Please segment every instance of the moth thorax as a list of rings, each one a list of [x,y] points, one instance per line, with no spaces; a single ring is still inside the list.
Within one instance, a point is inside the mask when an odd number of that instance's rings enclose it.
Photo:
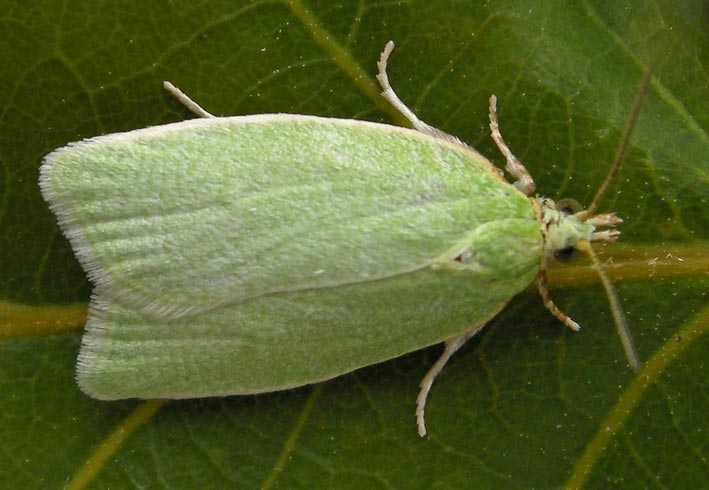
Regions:
[[[589,216],[582,210],[571,209],[561,201],[557,204],[550,198],[537,197],[536,200],[540,210],[541,222],[545,240],[545,251],[549,257],[563,251],[570,250],[576,247],[577,243],[582,240],[589,242],[606,242],[615,241],[621,233],[616,230],[597,230],[598,227],[611,226],[623,221],[612,213]]]

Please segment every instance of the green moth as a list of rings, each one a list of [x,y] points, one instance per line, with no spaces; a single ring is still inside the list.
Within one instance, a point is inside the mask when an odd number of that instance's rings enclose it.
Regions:
[[[444,341],[444,354],[422,381],[416,412],[420,435],[425,435],[424,406],[433,381],[451,355],[503,308],[513,296],[535,281],[549,310],[571,329],[579,326],[552,304],[546,286],[545,263],[557,252],[575,247],[590,250],[588,242],[616,240],[618,231],[597,229],[621,222],[612,214],[595,215],[589,210],[576,212],[534,194],[534,181],[505,145],[497,124],[495,97],[491,97],[490,114],[492,136],[506,158],[512,185],[492,163],[459,140],[420,121],[396,96],[386,77],[386,62],[394,46],[388,43],[378,63],[383,96],[412,122],[414,130],[369,122],[283,114],[215,118],[166,81],[166,88],[203,118],[92,138],[56,150],[44,158],[39,183],[43,194],[95,288],[78,360],[77,379],[82,390],[96,399],[185,398],[269,392],[314,383]],[[614,305],[631,366],[639,363],[614,295]]]

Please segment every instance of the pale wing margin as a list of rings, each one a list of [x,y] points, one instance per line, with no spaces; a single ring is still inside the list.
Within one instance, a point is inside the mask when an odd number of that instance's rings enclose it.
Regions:
[[[41,170],[41,189],[100,295],[130,304],[156,316],[175,317],[275,292],[371,281],[427,266],[481,223],[507,218],[530,218],[531,209],[526,198],[488,169],[490,164],[477,154],[405,129],[365,122],[287,115],[263,115],[190,121],[90,139],[64,147],[47,156]]]

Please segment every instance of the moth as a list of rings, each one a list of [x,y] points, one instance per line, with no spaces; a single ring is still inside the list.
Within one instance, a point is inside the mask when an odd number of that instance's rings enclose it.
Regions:
[[[421,382],[416,411],[419,435],[426,435],[424,410],[431,385],[449,358],[521,291],[534,281],[548,310],[573,331],[580,327],[553,304],[546,286],[546,263],[556,254],[579,248],[594,256],[589,242],[611,242],[619,237],[617,215],[595,213],[602,191],[587,210],[578,210],[535,194],[534,180],[504,142],[497,122],[496,97],[490,97],[490,128],[513,182],[508,182],[500,169],[471,147],[418,119],[391,88],[385,69],[394,44],[389,41],[378,62],[378,78],[384,97],[411,122],[412,129],[362,121],[287,114],[214,117],[167,81],[164,87],[201,118],[91,138],[57,149],[45,157],[40,174],[41,191],[94,287],[78,360],[77,379],[82,391],[97,399],[146,398],[186,398],[270,392],[315,383],[442,342],[445,351]],[[638,367],[638,359],[613,287],[596,260],[631,366]]]

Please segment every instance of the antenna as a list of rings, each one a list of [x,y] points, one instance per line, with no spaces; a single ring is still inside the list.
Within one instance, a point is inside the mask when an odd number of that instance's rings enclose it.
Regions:
[[[597,257],[592,247],[588,241],[584,240],[577,243],[576,248],[583,251],[589,255],[606,291],[616,326],[619,335],[629,364],[634,371],[638,370],[640,366],[639,358],[635,348],[633,339],[614,286]]]
[[[583,220],[587,219],[592,216],[602,200],[617,174],[625,154],[630,137],[640,112],[641,107],[652,77],[653,67],[650,67],[645,73],[637,90],[631,111],[626,126],[615,155],[613,163],[605,180],[599,188],[591,203],[582,213],[580,217]]]
[[[636,93],[630,115],[621,139],[612,165],[606,178],[599,188],[588,208],[576,214],[581,220],[613,225],[612,219],[620,220],[613,215],[594,215],[595,211],[599,206],[604,196],[618,173],[628,145],[630,137],[639,115],[643,100],[647,92],[652,75],[653,68],[649,68],[645,73]],[[616,326],[629,364],[635,372],[639,369],[640,363],[633,339],[624,314],[615,288],[588,241],[584,240],[577,243],[576,248],[585,252],[589,255],[606,291]],[[616,238],[610,236],[612,232],[594,232],[596,236],[594,241],[609,241]],[[607,234],[609,239],[604,239]]]

